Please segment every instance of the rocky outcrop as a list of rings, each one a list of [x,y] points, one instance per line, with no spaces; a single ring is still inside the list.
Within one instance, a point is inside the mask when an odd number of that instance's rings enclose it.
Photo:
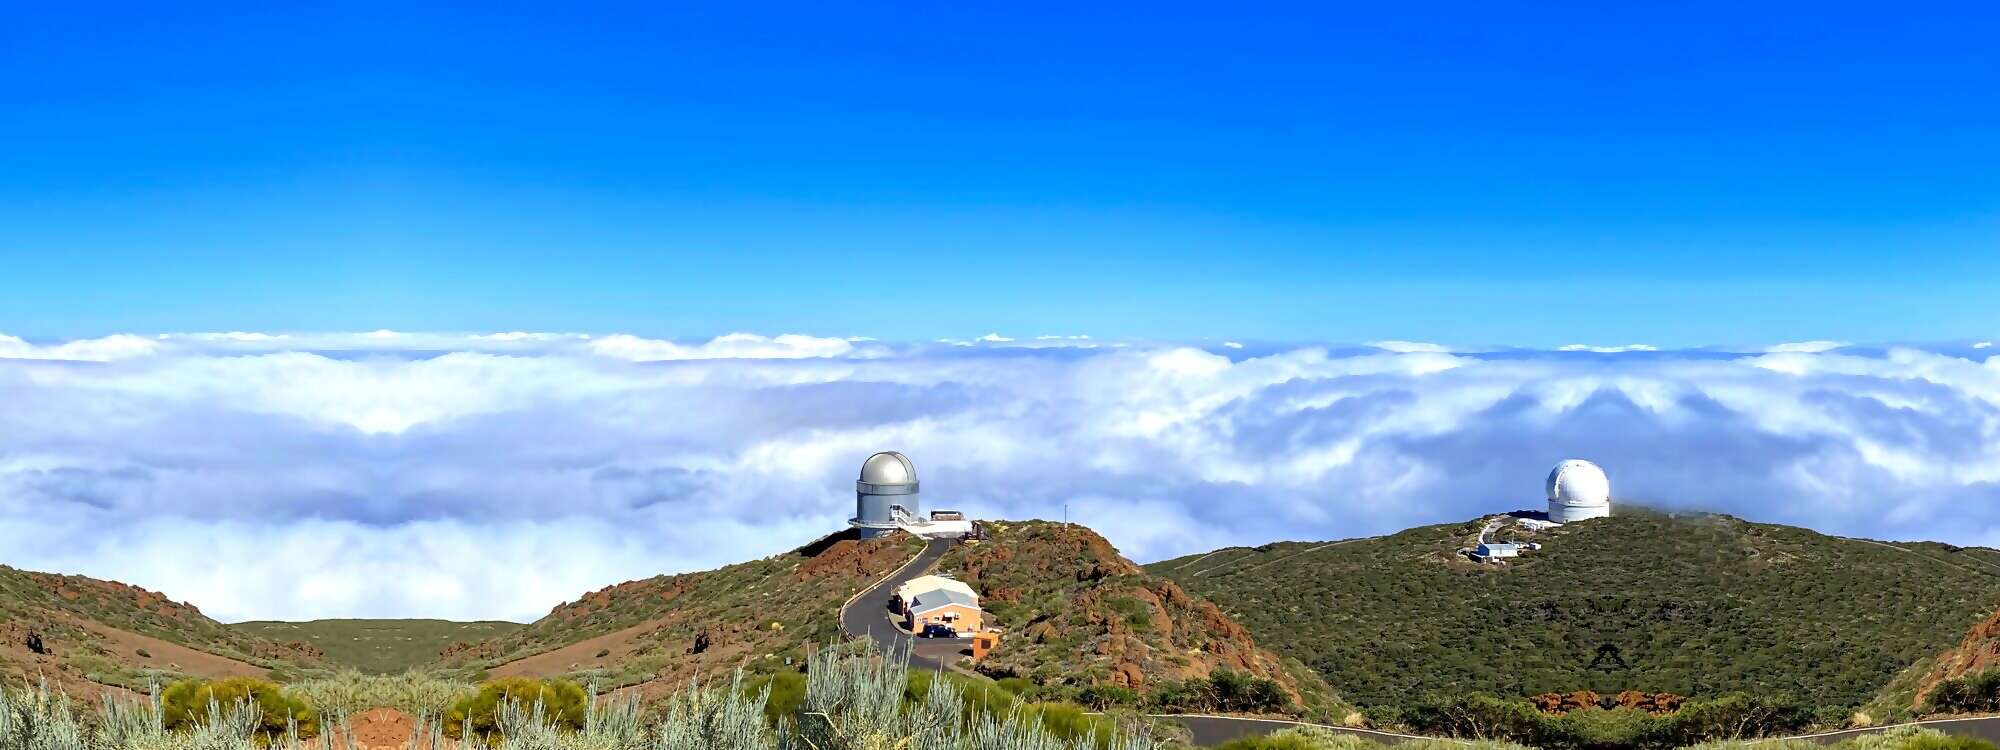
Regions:
[[[1992,669],[2000,669],[2000,611],[1996,611],[1993,615],[1971,628],[1959,645],[1939,655],[1931,671],[1919,681],[1911,708],[1919,709],[1925,705],[1931,691],[1941,682]]]

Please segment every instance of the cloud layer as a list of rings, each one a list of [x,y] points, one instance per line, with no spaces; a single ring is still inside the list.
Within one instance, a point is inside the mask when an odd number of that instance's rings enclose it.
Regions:
[[[223,619],[407,616],[531,619],[581,592],[626,579],[714,566],[782,551],[840,527],[852,509],[852,475],[869,452],[894,448],[912,455],[925,481],[925,507],[956,507],[983,517],[1069,517],[1101,531],[1141,561],[1232,544],[1358,536],[1539,504],[1542,475],[1560,458],[1586,456],[1606,466],[1621,501],[1728,512],[1842,534],[2000,544],[2000,358],[1981,345],[1867,348],[1817,341],[1746,351],[1660,351],[1647,345],[1578,345],[1561,351],[1463,350],[1415,341],[1340,347],[1221,342],[1200,346],[1104,342],[1081,336],[987,336],[915,346],[852,339],[736,334],[698,342],[556,333],[430,334],[381,331],[355,334],[168,334],[38,343],[0,335],[0,561],[17,567],[83,573],[160,589]]]

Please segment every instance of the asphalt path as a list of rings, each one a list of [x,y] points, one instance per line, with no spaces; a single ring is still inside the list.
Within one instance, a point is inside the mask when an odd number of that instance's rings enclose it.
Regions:
[[[1260,736],[1306,724],[1292,721],[1205,715],[1155,715],[1154,718],[1169,719],[1188,727],[1193,744],[1199,747],[1213,747],[1241,737]],[[1937,730],[1950,735],[1978,738],[2000,746],[2000,717],[1972,717],[1968,718],[1941,719],[1766,740],[1803,739],[1829,745],[1864,735],[1875,734],[1913,725]],[[1342,733],[1355,735],[1387,744],[1398,744],[1409,739],[1432,739],[1379,731],[1320,725],[1311,725]]]
[[[1152,718],[1171,720],[1188,728],[1191,742],[1198,747],[1213,747],[1243,737],[1260,736],[1299,726],[1315,726],[1334,732],[1353,735],[1392,746],[1411,739],[1433,740],[1437,739],[1372,730],[1312,724],[1286,720],[1203,715],[1171,715],[1151,715]]]
[[[1952,735],[1979,738],[2000,746],[2000,717],[1969,717],[1971,718],[1941,719],[1808,735],[1794,739],[1807,739],[1823,744],[1831,744],[1863,735],[1879,733],[1907,726],[1915,725],[1937,730]]]
[[[914,639],[893,622],[889,602],[896,588],[909,581],[928,573],[951,547],[953,539],[930,540],[918,555],[899,569],[849,600],[840,610],[839,616],[842,629],[849,637],[866,637],[872,640],[880,653],[907,653],[912,667],[941,671],[946,668],[941,658],[969,645],[971,639]]]

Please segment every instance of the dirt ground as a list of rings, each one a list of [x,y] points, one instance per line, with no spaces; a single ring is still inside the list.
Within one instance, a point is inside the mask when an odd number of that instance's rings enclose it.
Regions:
[[[379,708],[366,711],[350,716],[349,725],[352,733],[351,740],[358,750],[402,750],[410,744],[415,724],[411,717],[395,709]]]

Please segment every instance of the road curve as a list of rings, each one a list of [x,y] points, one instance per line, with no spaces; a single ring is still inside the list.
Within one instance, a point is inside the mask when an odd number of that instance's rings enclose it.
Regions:
[[[1461,742],[1456,740],[1408,735],[1382,731],[1317,724],[1287,720],[1188,714],[1155,714],[1148,717],[1173,721],[1188,728],[1191,742],[1198,747],[1214,747],[1238,738],[1264,735],[1299,726],[1313,726],[1338,733],[1353,735],[1385,744],[1392,745],[1415,739],[1451,742]]]
[[[945,666],[938,660],[919,653],[911,638],[890,620],[889,601],[897,587],[930,571],[950,548],[954,540],[939,539],[929,541],[921,552],[902,567],[850,599],[839,611],[840,628],[850,637],[868,637],[881,653],[908,653],[911,665],[922,669],[943,670]]]
[[[1396,744],[1413,739],[1436,739],[1371,730],[1350,728],[1284,720],[1202,715],[1150,715],[1154,718],[1172,720],[1189,728],[1193,744],[1199,747],[1213,747],[1241,737],[1266,735],[1292,727],[1310,725],[1337,732],[1355,735],[1387,744]],[[1977,738],[2000,745],[2000,717],[1968,717],[1964,718],[1939,719],[1779,738],[1767,738],[1753,742],[1805,739],[1821,744],[1832,744],[1859,736],[1884,732],[1908,726],[1919,726],[1937,730],[1950,735]]]
[[[2000,745],[2000,717],[1988,716],[1930,720],[1806,735],[1783,739],[1806,739],[1822,744],[1831,744],[1863,735],[1878,733],[1909,726],[1920,726],[1940,731],[1952,735],[1978,738]]]

